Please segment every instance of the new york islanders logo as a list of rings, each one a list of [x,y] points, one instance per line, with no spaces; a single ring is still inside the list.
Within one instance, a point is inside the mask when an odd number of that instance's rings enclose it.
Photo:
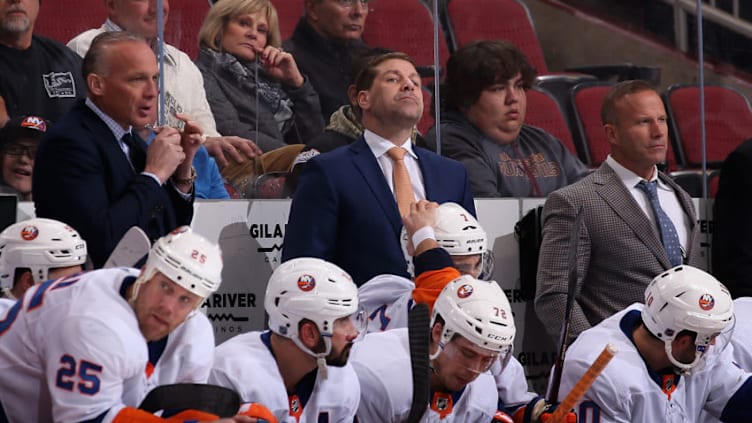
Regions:
[[[702,295],[699,299],[699,306],[702,310],[707,311],[712,310],[715,304],[714,297],[710,294],[707,293]]]
[[[314,289],[316,284],[314,276],[306,275],[302,275],[298,278],[297,285],[302,291],[306,292],[310,291]]]
[[[473,287],[470,285],[466,284],[461,286],[460,286],[458,290],[457,291],[457,296],[460,298],[466,298],[473,294]]]
[[[35,239],[36,239],[39,234],[39,229],[35,226],[24,226],[21,232],[21,238],[27,241],[31,241]]]

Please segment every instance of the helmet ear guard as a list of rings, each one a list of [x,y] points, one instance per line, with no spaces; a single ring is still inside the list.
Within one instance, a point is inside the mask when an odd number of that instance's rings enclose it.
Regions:
[[[221,286],[222,260],[222,255],[220,247],[202,236],[195,233],[187,226],[181,226],[156,241],[150,250],[144,269],[134,285],[130,301],[134,301],[137,296],[140,286],[159,272],[176,284],[203,299],[215,292]],[[201,301],[198,301],[196,308],[200,307]]]
[[[645,305],[642,315],[643,322],[647,330],[664,343],[668,357],[672,364],[683,372],[688,372],[699,364],[703,355],[717,336],[725,332],[734,322],[733,302],[727,288],[711,275],[699,269],[690,266],[682,265],[670,269],[655,277],[648,286],[645,292]],[[695,358],[692,363],[684,363],[677,361],[672,352],[672,342],[683,330],[696,333],[695,343],[696,347]]]
[[[53,219],[39,218],[32,218],[9,226],[0,233],[0,287],[7,289],[13,288],[15,271],[19,268],[30,268],[35,283],[40,283],[48,279],[50,269],[79,265],[83,265],[87,258],[87,246],[76,230],[68,225]]]

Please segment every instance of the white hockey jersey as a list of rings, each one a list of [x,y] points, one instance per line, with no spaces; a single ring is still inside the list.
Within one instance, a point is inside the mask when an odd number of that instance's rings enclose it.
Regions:
[[[358,289],[359,303],[363,308],[368,319],[367,333],[384,331],[390,329],[407,327],[407,315],[413,304],[412,292],[415,287],[414,283],[410,280],[400,276],[387,274],[381,274],[369,280]]]
[[[569,392],[608,343],[615,345],[618,352],[575,408],[580,423],[591,422],[652,422],[685,423],[700,421],[703,410],[710,416],[719,416],[729,400],[751,375],[731,363],[730,349],[707,353],[702,368],[696,368],[687,376],[681,376],[676,383],[674,378],[664,380],[662,387],[654,378],[658,376],[649,370],[627,333],[621,328],[622,324],[631,336],[631,329],[639,320],[643,305],[636,303],[581,334],[569,348],[565,359],[559,400]]]
[[[411,280],[395,275],[384,274],[376,276],[368,281],[359,288],[359,300],[368,318],[367,333],[380,332],[387,330],[407,327],[408,313],[414,304],[412,293],[415,286]],[[525,405],[538,395],[528,391],[527,380],[521,363],[511,355],[506,362],[499,361],[492,366],[490,370],[496,382],[499,398],[506,407],[513,407]]]
[[[148,358],[147,347],[132,309],[118,292],[125,277],[138,275],[135,269],[108,269],[68,277],[34,286],[8,311],[0,325],[0,398],[10,422],[46,422],[50,421],[71,422],[91,419],[110,409],[105,421],[109,421],[125,405],[136,406],[145,385],[145,369]]]
[[[51,421],[70,422],[90,419],[107,412],[103,420],[110,423],[125,406],[137,407],[148,391],[159,384],[186,382],[205,382],[210,368],[214,342],[212,328],[205,316],[199,314],[187,320],[168,336],[167,344],[151,376],[147,377],[148,349],[132,308],[119,293],[126,278],[138,276],[138,269],[103,269],[35,285],[7,313],[0,324],[0,400],[11,422],[47,422]]]
[[[367,334],[362,341],[355,343],[350,358],[361,385],[361,396],[358,417],[361,422],[399,423],[407,421],[412,398],[412,384],[408,334],[406,327],[379,333]],[[497,409],[497,394],[493,377],[488,372],[480,375],[466,387],[459,398],[454,398],[449,403],[449,398],[436,396],[421,418],[420,422],[490,422]],[[449,412],[442,419],[441,415]]]
[[[210,372],[209,383],[230,388],[239,393],[243,404],[260,403],[269,409],[280,423],[326,423],[343,422],[352,423],[357,410],[360,390],[357,378],[350,364],[343,367],[328,366],[328,378],[324,380],[312,373],[310,378],[299,383],[297,393],[288,395],[276,362],[268,346],[271,331],[239,334],[216,347],[214,366]]]
[[[752,297],[742,297],[734,300],[734,305],[735,323],[731,337],[730,342],[733,347],[733,356],[734,360],[739,366],[748,371],[752,371],[752,342],[749,341],[752,339]]]

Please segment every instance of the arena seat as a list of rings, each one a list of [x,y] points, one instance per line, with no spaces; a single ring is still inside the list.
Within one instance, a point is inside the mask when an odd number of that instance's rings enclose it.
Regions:
[[[551,93],[540,87],[534,87],[527,91],[527,105],[526,110],[525,123],[542,128],[554,136],[562,142],[565,147],[587,164],[587,161],[583,159],[585,153],[581,154],[579,150],[575,144],[571,133],[558,103]]]
[[[730,87],[718,85],[707,85],[705,91],[706,157],[708,168],[719,168],[725,158],[738,146],[752,134],[752,110],[748,99],[740,92]],[[700,87],[696,85],[675,84],[669,87],[664,94],[664,98],[669,116],[674,147],[680,159],[687,167],[698,168],[702,163],[702,150],[700,120]]]
[[[299,20],[304,14],[304,2],[301,0],[274,0],[272,1],[277,11],[281,38],[283,41],[290,38]]]
[[[370,9],[362,39],[371,47],[381,47],[403,52],[412,58],[417,66],[433,66],[433,19],[430,11],[426,5],[417,0],[378,0],[368,4]],[[449,50],[442,30],[440,27],[439,46],[439,63],[443,67],[449,56]]]
[[[80,33],[88,29],[100,27],[107,17],[103,0],[76,0],[75,5],[66,1],[45,1],[40,6],[39,14],[35,23],[34,33],[48,37],[64,44]]]

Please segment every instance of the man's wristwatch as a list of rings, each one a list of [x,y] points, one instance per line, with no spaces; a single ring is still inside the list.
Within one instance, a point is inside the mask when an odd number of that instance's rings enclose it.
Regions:
[[[187,178],[177,178],[173,175],[172,179],[174,183],[179,185],[186,184],[193,184],[195,181],[197,177],[197,173],[195,167],[192,166],[190,176]]]

